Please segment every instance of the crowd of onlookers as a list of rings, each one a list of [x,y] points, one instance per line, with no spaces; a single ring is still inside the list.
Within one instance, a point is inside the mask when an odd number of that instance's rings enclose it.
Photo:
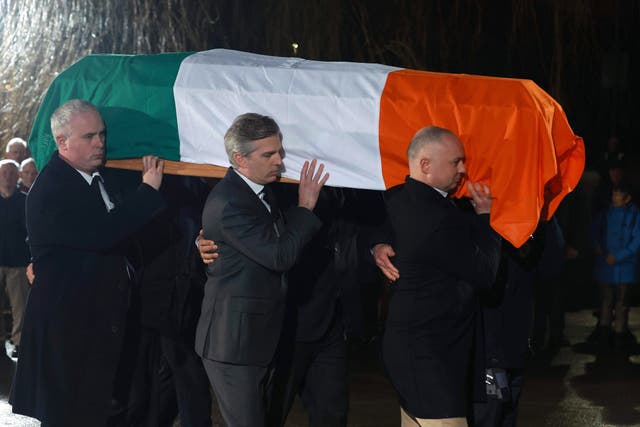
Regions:
[[[5,312],[10,309],[11,313],[11,329],[9,338],[12,345],[11,352],[12,357],[18,357],[22,327],[23,317],[30,286],[26,274],[26,267],[29,263],[30,257],[26,241],[25,208],[26,195],[38,174],[37,166],[34,160],[29,154],[29,148],[24,140],[16,137],[8,141],[5,147],[3,158],[0,162],[0,235],[0,309],[3,313],[0,317],[0,331],[3,335],[2,343],[4,346],[4,335],[8,328],[5,325]],[[0,359],[8,360],[6,352],[0,350]]]

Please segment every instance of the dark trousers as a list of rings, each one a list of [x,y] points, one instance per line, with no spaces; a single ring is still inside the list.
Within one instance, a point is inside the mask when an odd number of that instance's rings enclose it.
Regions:
[[[235,365],[202,358],[203,364],[217,400],[220,411],[226,427],[264,427],[266,423],[266,408],[268,407],[272,389],[273,367],[246,365]]]
[[[338,315],[334,320],[327,332],[320,340],[312,342],[294,342],[292,352],[281,351],[278,361],[275,376],[274,400],[269,412],[270,427],[283,426],[297,393],[300,397],[309,417],[310,427],[346,427],[348,408],[347,354],[347,345],[344,338],[343,327]]]
[[[193,345],[162,336],[161,343],[162,352],[172,372],[181,426],[185,427],[211,427],[211,398],[209,384],[206,373],[200,358],[195,352]]]
[[[178,413],[183,427],[211,427],[211,399],[208,382],[201,360],[192,345],[163,336],[152,330],[141,328],[135,336],[137,342],[125,348],[123,359],[128,359],[129,363],[121,363],[119,387],[117,387],[116,399],[120,404],[113,416],[108,422],[108,426],[171,427]]]
[[[523,369],[512,369],[507,371],[509,376],[509,385],[511,394],[509,401],[501,401],[494,399],[490,399],[485,402],[473,404],[473,418],[469,424],[470,427],[515,427],[517,420],[519,399],[521,395],[523,383]]]

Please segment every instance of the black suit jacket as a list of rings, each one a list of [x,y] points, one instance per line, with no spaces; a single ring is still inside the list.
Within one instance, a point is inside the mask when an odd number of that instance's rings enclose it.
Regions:
[[[474,315],[476,306],[475,289],[489,286],[494,282],[499,262],[500,237],[489,227],[489,215],[476,215],[470,216],[457,208],[433,188],[408,177],[406,183],[387,192],[386,200],[389,219],[394,233],[395,263],[401,275],[397,283],[393,285],[383,344],[383,355],[385,367],[393,384],[400,396],[401,405],[411,414],[420,418],[465,417],[470,383],[469,378]]]
[[[56,151],[35,182],[27,198],[26,216],[29,242],[36,276],[27,305],[21,343],[21,351],[10,399],[14,412],[28,415],[55,425],[76,426],[100,426],[106,423],[116,369],[120,353],[129,296],[129,289],[123,247],[128,238],[162,208],[164,203],[159,193],[146,184],[141,184],[138,189],[112,211],[107,213],[104,203],[77,171],[60,158]]]
[[[278,225],[279,235],[276,231],[273,218],[259,198],[235,171],[230,168],[226,175],[212,190],[205,204],[202,221],[205,238],[214,240],[218,246],[219,258],[207,269],[208,278],[196,333],[196,351],[201,357],[216,361],[237,364],[266,366],[272,361],[281,331],[285,307],[286,291],[285,273],[295,264],[304,246],[321,226],[319,219],[309,210],[295,206],[288,211],[286,218],[286,227],[281,220]]]

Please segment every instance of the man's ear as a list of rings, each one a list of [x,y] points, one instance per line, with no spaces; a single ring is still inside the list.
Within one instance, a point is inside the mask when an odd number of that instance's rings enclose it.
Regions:
[[[67,138],[63,135],[58,135],[54,137],[59,150],[62,151],[66,151],[67,147]]]
[[[420,169],[422,173],[426,175],[427,174],[429,173],[430,169],[431,162],[429,158],[424,157],[420,159]]]
[[[237,152],[234,152],[233,154],[233,158],[237,165],[241,168],[242,168],[246,167],[247,163],[246,157]]]

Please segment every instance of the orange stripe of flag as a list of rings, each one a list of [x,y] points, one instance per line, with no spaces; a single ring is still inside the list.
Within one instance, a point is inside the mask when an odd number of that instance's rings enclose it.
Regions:
[[[577,185],[584,166],[584,148],[581,138],[574,135],[559,104],[530,80],[526,80],[426,72],[411,70],[400,70],[389,73],[380,103],[379,140],[383,178],[387,188],[402,183],[408,173],[406,150],[410,140],[417,130],[425,126],[434,125],[449,129],[459,136],[465,147],[468,176],[471,181],[480,181],[489,184],[494,197],[491,224],[496,231],[517,247],[521,246],[535,230],[544,206],[548,217],[554,212],[562,198]],[[456,195],[460,197],[467,193],[464,182]]]

